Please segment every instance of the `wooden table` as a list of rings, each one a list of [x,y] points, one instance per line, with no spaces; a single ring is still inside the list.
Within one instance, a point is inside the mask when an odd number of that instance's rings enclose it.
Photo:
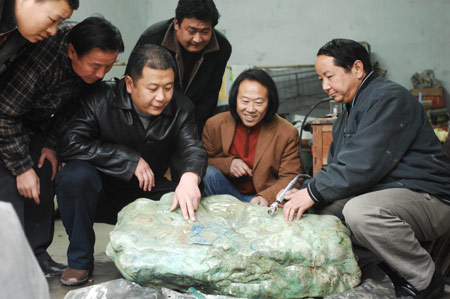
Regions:
[[[312,149],[313,165],[313,175],[315,175],[323,166],[327,165],[327,161],[329,148],[332,141],[332,126],[334,122],[337,118],[319,118],[309,122],[313,128],[313,145]]]

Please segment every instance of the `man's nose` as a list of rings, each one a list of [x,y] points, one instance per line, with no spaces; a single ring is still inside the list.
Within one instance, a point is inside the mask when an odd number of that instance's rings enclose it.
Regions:
[[[50,35],[52,36],[56,35],[57,29],[57,25],[58,27],[57,23],[55,23],[53,24],[47,28],[46,32]]]
[[[247,106],[247,110],[248,112],[252,112],[256,111],[255,106],[255,104],[250,102]]]
[[[95,72],[95,76],[99,79],[101,79],[105,76],[106,72],[106,71],[105,67],[100,67],[102,68],[98,68]]]
[[[163,101],[164,99],[164,93],[162,89],[160,88],[159,87],[155,94],[155,99],[158,101]]]
[[[198,33],[195,33],[193,37],[193,41],[196,43],[200,43],[202,41],[202,37],[200,32],[196,32]]]
[[[323,79],[322,82],[322,88],[326,93],[330,88],[330,86],[328,80]]]

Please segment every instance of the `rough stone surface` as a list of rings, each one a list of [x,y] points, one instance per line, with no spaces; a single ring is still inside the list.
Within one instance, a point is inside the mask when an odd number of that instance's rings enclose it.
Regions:
[[[303,297],[320,297],[343,292],[359,284],[361,273],[353,254],[348,231],[335,216],[304,215],[301,220],[290,223],[285,222],[280,211],[273,216],[268,215],[265,208],[241,202],[233,197],[225,195],[203,198],[196,214],[197,222],[185,221],[179,209],[174,212],[169,211],[173,197],[173,193],[165,195],[159,202],[146,199],[139,199],[127,206],[119,213],[117,225],[111,234],[107,252],[125,278],[148,287],[162,287],[186,292],[189,287],[193,287],[205,294],[213,294],[252,298],[273,297],[298,298]]]

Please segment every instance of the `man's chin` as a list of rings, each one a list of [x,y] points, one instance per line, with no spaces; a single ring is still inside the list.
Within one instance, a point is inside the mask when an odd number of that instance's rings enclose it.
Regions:
[[[187,50],[192,53],[197,53],[201,52],[204,48],[206,46],[190,46]]]
[[[84,82],[88,84],[92,84],[97,83],[95,82],[102,80],[100,79],[93,79],[89,78],[87,79],[83,79]]]

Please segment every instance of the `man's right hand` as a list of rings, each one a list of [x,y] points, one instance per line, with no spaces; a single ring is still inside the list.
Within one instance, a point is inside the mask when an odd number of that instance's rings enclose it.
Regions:
[[[20,195],[26,198],[34,199],[37,205],[40,203],[39,197],[40,193],[40,182],[39,178],[36,173],[33,169],[30,169],[17,176],[16,179],[17,189]]]
[[[142,190],[146,191],[150,191],[155,185],[155,182],[154,175],[148,163],[141,157],[140,157],[136,168],[134,174],[138,179],[139,181],[139,186]]]
[[[252,169],[242,160],[238,158],[236,158],[232,160],[230,168],[230,175],[235,178],[247,175],[251,177],[252,175]]]

